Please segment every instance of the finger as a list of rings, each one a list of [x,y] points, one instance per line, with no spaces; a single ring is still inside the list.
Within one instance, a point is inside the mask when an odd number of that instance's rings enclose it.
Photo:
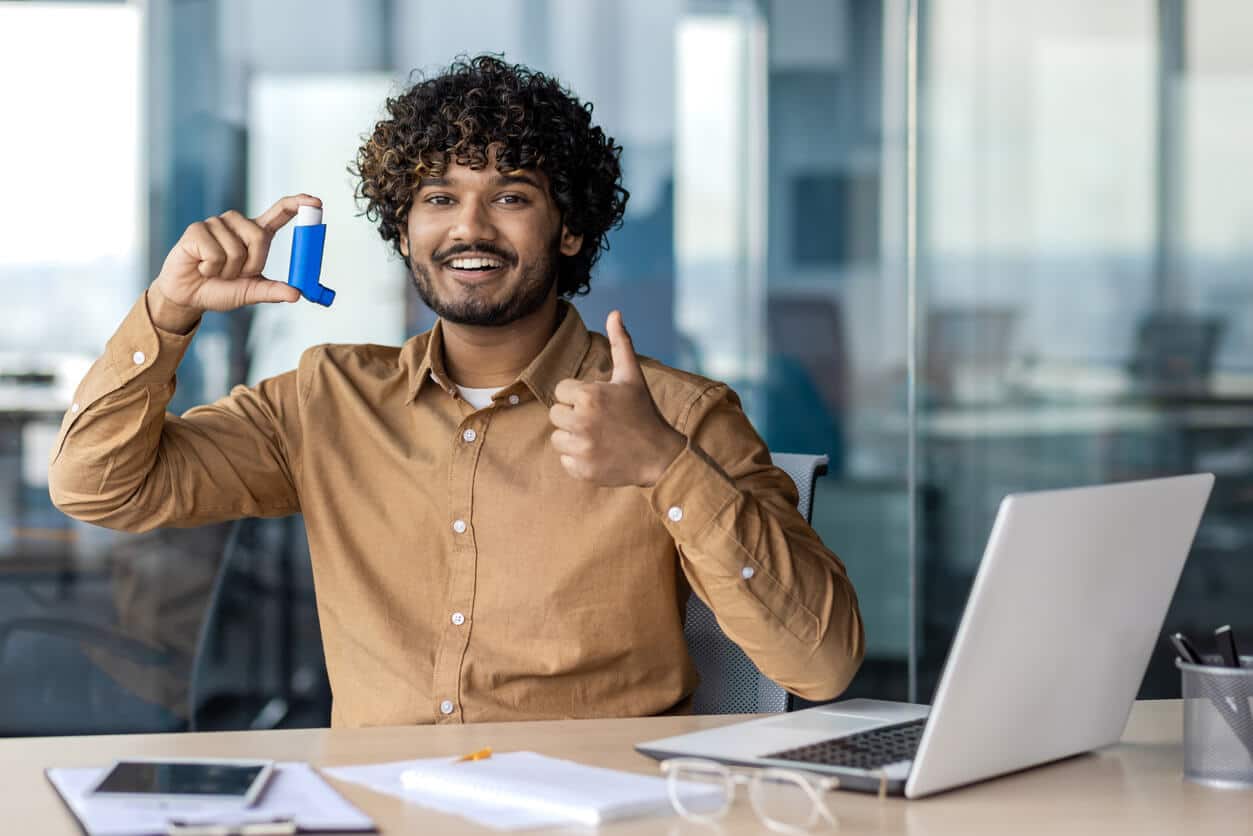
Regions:
[[[209,278],[216,277],[226,261],[226,254],[215,237],[204,222],[197,222],[189,227],[185,236],[186,248],[197,262],[197,270],[202,277]]]
[[[549,411],[550,422],[557,428],[576,432],[581,431],[582,420],[576,413],[575,408],[567,404],[557,403],[552,406]]]
[[[230,280],[238,277],[247,256],[247,248],[243,241],[217,216],[206,219],[205,224],[225,254],[225,261],[220,268],[217,274],[219,278]]]
[[[583,402],[586,396],[586,385],[570,377],[559,382],[554,390],[554,396],[558,402],[571,405],[577,405]]]
[[[257,224],[271,236],[295,216],[300,205],[322,206],[321,199],[303,193],[282,198],[255,219]]]
[[[585,437],[565,430],[557,429],[550,436],[554,449],[559,453],[577,456],[586,455],[590,450],[590,441]]]
[[[262,277],[239,279],[241,295],[240,306],[260,303],[297,302],[300,298],[300,293],[298,289],[284,282],[267,279]]]
[[[620,311],[614,310],[607,317],[606,328],[610,344],[613,363],[613,371],[610,382],[615,383],[640,382],[644,379],[629,333],[625,329]]]
[[[573,456],[566,454],[560,455],[560,461],[565,470],[574,478],[586,481],[591,479],[590,473],[586,467],[580,460]]]
[[[247,256],[240,270],[240,276],[259,276],[264,269],[269,249],[269,237],[257,223],[235,210],[230,210],[218,216],[222,222],[243,242],[247,250]]]

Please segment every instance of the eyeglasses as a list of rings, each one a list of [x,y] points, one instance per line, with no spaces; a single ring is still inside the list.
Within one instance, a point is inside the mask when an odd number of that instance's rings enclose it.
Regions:
[[[660,768],[667,777],[669,796],[674,809],[683,817],[696,822],[713,823],[725,816],[733,802],[737,786],[747,784],[750,802],[757,817],[772,830],[783,833],[806,833],[823,823],[838,828],[838,819],[829,808],[824,797],[826,792],[841,785],[838,778],[817,776],[780,768],[764,768],[745,772],[714,761],[695,758],[677,758],[661,761]]]

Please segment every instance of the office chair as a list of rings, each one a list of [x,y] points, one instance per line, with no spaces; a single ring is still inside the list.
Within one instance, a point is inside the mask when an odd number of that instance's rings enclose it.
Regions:
[[[1008,376],[1020,315],[1016,308],[993,305],[980,305],[969,307],[934,308],[927,311],[924,334],[925,341],[922,397],[930,405],[948,405],[1002,400],[1007,393]]]
[[[850,384],[852,374],[848,354],[848,341],[841,308],[837,300],[826,294],[807,293],[783,295],[776,291],[767,299],[768,347],[770,355],[792,360],[800,366],[810,383],[818,392],[828,415],[841,416],[847,413],[851,401]]]
[[[187,711],[190,731],[326,726],[330,719],[330,692],[316,617],[316,602],[311,588],[305,588],[296,578],[309,559],[302,518],[294,515],[281,518],[243,518],[232,523],[198,637],[189,679]],[[271,639],[266,651],[256,642],[241,639],[241,631],[260,630]],[[267,612],[258,614],[258,604],[262,602]],[[232,659],[245,661],[244,665],[227,662]]]
[[[692,712],[700,714],[784,712],[790,708],[791,697],[784,689],[762,674],[742,650],[722,632],[713,613],[694,593],[689,599],[686,612],[685,635],[691,656],[700,676],[701,680],[693,696]],[[772,453],[773,463],[790,476],[799,490],[798,508],[808,522],[812,517],[814,484],[817,477],[827,472],[828,456],[822,455]]]
[[[0,732],[0,736],[51,735],[214,730],[326,725],[329,721],[330,695],[319,643],[310,649],[310,637],[295,632],[315,616],[312,592],[295,588],[296,563],[309,559],[302,540],[297,537],[298,517],[269,520],[249,518],[196,530],[197,542],[222,554],[204,598],[183,601],[185,608],[203,602],[192,645],[164,634],[145,640],[113,626],[92,623],[71,612],[0,620]],[[102,671],[92,653],[104,653],[134,675],[176,677],[187,682],[186,719],[147,701]],[[159,531],[135,548],[143,555],[177,561],[179,554],[159,554],[163,550],[187,551],[188,529]],[[260,629],[260,610],[273,611],[278,629],[268,649],[259,641],[239,641],[239,631]],[[34,670],[42,677],[14,683],[12,674]],[[41,696],[59,695],[61,710],[53,710]],[[231,677],[221,675],[228,656],[233,660],[227,667]],[[308,683],[308,687],[294,688],[293,681]],[[40,653],[44,663],[29,657]]]
[[[771,449],[804,449],[816,438],[824,439],[822,446],[829,458],[828,470],[837,475],[843,472],[845,460],[845,428],[853,396],[851,389],[852,373],[849,356],[847,331],[840,301],[828,293],[773,290],[767,298],[767,371],[764,382],[764,403],[759,430]],[[757,384],[749,381],[726,381],[743,394],[753,390]]]
[[[227,527],[216,525],[193,529],[167,529],[119,539],[109,547],[107,569],[73,575],[67,584],[75,593],[57,601],[31,594],[34,607],[0,619],[0,736],[170,732],[183,730],[187,724],[181,710],[202,610],[198,609],[214,575]]]
[[[1136,389],[1145,394],[1180,395],[1205,393],[1209,388],[1217,354],[1227,322],[1220,316],[1161,311],[1145,314],[1138,322],[1132,355],[1127,365],[1127,370]]]

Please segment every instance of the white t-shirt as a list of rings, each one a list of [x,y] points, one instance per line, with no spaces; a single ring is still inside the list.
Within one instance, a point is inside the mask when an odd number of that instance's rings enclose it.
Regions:
[[[476,409],[482,409],[490,404],[494,395],[504,387],[492,388],[472,388],[456,385],[456,389],[463,398]]]

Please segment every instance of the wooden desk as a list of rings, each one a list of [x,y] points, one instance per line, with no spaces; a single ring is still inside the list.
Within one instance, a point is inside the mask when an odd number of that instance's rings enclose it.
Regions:
[[[1253,791],[1213,790],[1181,781],[1181,703],[1175,700],[1137,703],[1121,745],[919,801],[835,792],[829,799],[841,822],[840,834],[1090,834],[1248,834],[1253,827]],[[632,751],[633,742],[733,722],[735,717],[669,717],[648,719],[390,728],[23,739],[0,740],[0,831],[28,836],[77,834],[77,827],[41,773],[42,767],[103,765],[120,756],[258,756],[328,766],[458,754],[490,745],[501,751],[529,749],[590,764],[657,775],[657,763]],[[352,785],[335,782],[343,794],[376,819],[384,834],[477,833],[493,832]],[[719,831],[664,816],[623,822],[601,829],[606,834],[666,834],[698,836],[763,833],[745,798],[740,798]]]

